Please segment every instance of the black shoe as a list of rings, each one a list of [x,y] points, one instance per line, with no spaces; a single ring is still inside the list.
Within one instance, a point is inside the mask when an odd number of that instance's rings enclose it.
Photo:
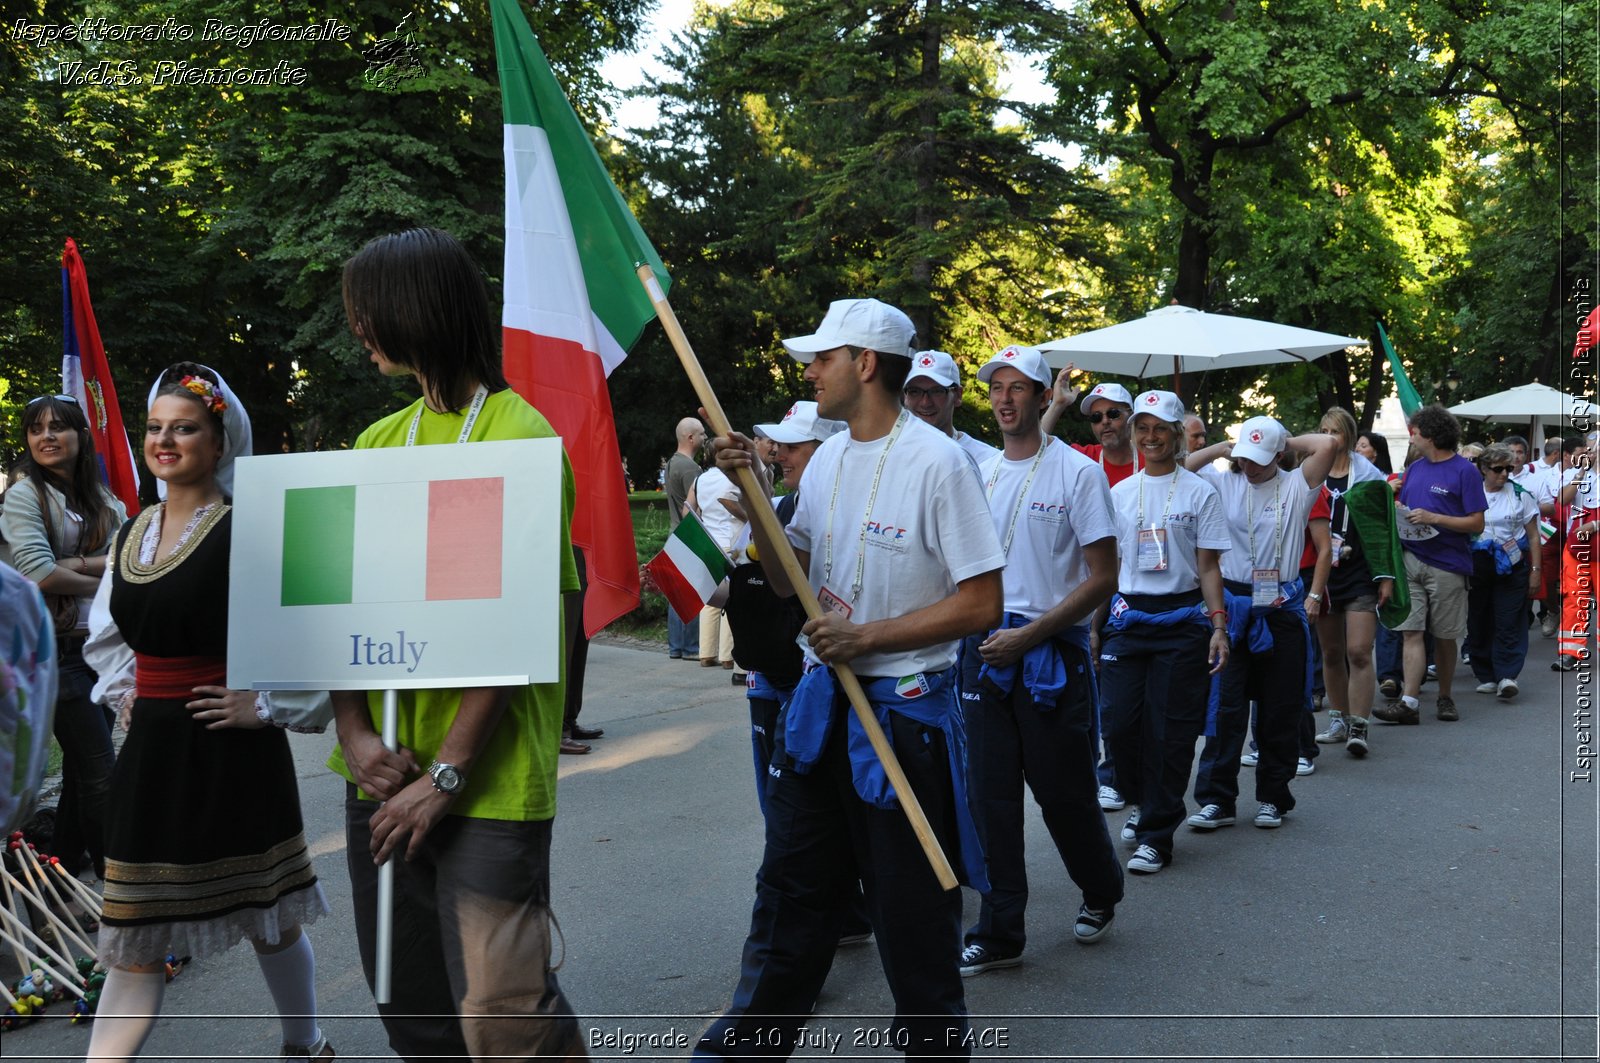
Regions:
[[[605,731],[600,728],[585,728],[574,724],[570,729],[569,737],[581,741],[589,741],[603,737]]]
[[[1579,658],[1575,656],[1567,654],[1563,654],[1558,656],[1556,661],[1550,664],[1550,670],[1558,672],[1569,672],[1576,669],[1579,663]]]

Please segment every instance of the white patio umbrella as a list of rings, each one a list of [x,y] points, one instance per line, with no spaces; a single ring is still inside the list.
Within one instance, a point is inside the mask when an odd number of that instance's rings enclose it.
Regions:
[[[1467,419],[1519,422],[1535,419],[1554,420],[1593,417],[1600,413],[1600,407],[1590,401],[1536,382],[1517,386],[1450,407],[1450,412]]]
[[[1367,346],[1366,340],[1248,318],[1209,313],[1174,304],[1151,311],[1141,318],[1039,345],[1052,368],[1060,369],[1070,362],[1086,371],[1144,378],[1215,369],[1310,361],[1343,348]]]

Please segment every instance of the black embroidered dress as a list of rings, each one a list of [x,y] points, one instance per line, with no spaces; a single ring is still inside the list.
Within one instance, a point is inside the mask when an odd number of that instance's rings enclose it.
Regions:
[[[284,732],[277,728],[208,730],[185,706],[194,683],[225,684],[231,507],[220,502],[202,511],[181,543],[166,559],[153,561],[163,506],[150,507],[121,529],[112,554],[111,615],[123,639],[136,655],[136,696],[129,733],[115,767],[108,806],[104,908],[99,949],[102,962],[125,965],[159,962],[168,952],[196,957],[220,952],[248,936],[273,941],[292,924],[309,922],[328,909],[305,846],[294,765]]]

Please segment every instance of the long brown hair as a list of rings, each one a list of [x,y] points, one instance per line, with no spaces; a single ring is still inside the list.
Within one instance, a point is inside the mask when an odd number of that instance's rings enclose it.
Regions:
[[[43,487],[53,487],[65,497],[67,508],[83,518],[84,526],[78,553],[94,553],[108,540],[117,522],[111,494],[101,481],[99,463],[85,414],[78,402],[58,396],[44,396],[34,400],[25,407],[22,417],[24,451],[18,463],[21,472],[39,493],[42,517],[47,535],[54,545],[54,531],[48,498]],[[78,453],[66,477],[37,463],[27,442],[29,431],[35,424],[52,419],[63,421],[78,437]]]

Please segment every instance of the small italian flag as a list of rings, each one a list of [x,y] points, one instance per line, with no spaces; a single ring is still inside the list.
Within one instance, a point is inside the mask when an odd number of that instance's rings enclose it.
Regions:
[[[500,477],[287,489],[284,493],[281,604],[287,606],[384,603],[501,598],[504,482]]]
[[[729,561],[705,530],[694,513],[685,514],[660,552],[647,564],[646,569],[680,619],[687,623],[692,621],[728,574]]]

